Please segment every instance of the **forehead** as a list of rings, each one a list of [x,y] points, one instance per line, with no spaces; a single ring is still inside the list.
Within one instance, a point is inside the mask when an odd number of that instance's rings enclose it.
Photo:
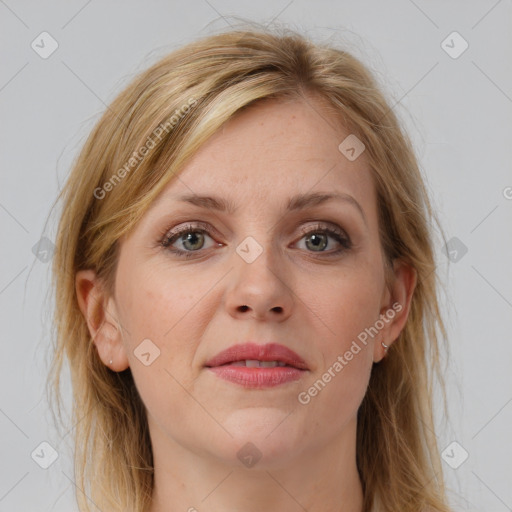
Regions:
[[[375,199],[370,170],[363,152],[355,161],[350,161],[339,149],[340,144],[351,134],[321,102],[311,99],[305,100],[268,100],[256,103],[240,112],[230,120],[201,147],[180,173],[178,179],[172,179],[163,192],[165,198],[176,198],[186,194],[223,196],[236,206],[256,203],[260,205],[274,201],[282,202],[283,198],[306,192],[326,191],[351,194],[360,202],[373,203]],[[158,198],[154,206],[158,206]]]

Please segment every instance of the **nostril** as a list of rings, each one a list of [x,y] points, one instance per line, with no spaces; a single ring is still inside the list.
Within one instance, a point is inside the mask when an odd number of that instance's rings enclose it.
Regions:
[[[247,311],[248,308],[249,310],[248,306],[244,305],[242,307],[241,305],[239,309],[244,312]]]

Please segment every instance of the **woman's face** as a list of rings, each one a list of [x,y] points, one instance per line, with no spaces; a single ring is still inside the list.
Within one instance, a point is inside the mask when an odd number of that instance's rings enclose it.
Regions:
[[[381,340],[388,344],[398,335],[397,320],[382,322],[382,314],[392,318],[394,298],[385,285],[382,253],[379,238],[376,194],[364,152],[354,161],[350,149],[343,154],[338,147],[350,133],[342,130],[317,102],[269,101],[248,107],[210,139],[160,195],[129,236],[121,240],[114,295],[109,307],[121,327],[111,368],[119,371],[129,366],[147,411],[153,448],[181,450],[239,465],[243,455],[254,455],[261,467],[273,467],[354,436],[357,410],[365,394],[373,362],[384,356]],[[304,362],[276,368],[254,368],[255,362],[212,368],[206,364],[225,349],[250,342],[258,346],[277,343],[295,352]],[[259,359],[257,351],[232,353],[230,361]],[[259,357],[285,362],[281,352],[261,352]]]

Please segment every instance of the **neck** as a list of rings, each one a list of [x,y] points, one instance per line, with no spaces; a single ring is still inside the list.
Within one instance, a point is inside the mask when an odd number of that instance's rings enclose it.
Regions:
[[[356,464],[356,420],[354,419],[338,436],[322,446],[315,446],[306,451],[300,449],[286,460],[272,461],[265,464],[257,463],[250,469],[238,464],[228,463],[220,458],[191,451],[154,428],[150,429],[154,451],[155,483],[152,503],[148,512],[173,512],[179,510],[191,512],[223,512],[241,510],[245,512],[273,511],[344,512],[363,512],[363,491]]]

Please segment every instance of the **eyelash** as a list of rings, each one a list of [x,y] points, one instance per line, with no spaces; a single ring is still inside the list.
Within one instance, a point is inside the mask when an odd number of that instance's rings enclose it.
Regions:
[[[192,232],[196,232],[205,233],[212,238],[212,230],[208,225],[202,222],[198,222],[194,224],[189,224],[173,232],[165,231],[160,241],[161,246],[178,256],[188,258],[194,257],[194,253],[199,253],[202,249],[195,251],[186,251],[175,248],[171,248],[171,244],[185,234]],[[330,257],[335,256],[351,248],[352,244],[349,237],[340,228],[335,228],[320,224],[314,225],[316,226],[301,229],[301,239],[310,234],[325,234],[330,236],[336,240],[342,247],[336,250],[325,254],[321,257]],[[321,250],[318,254],[322,254]],[[308,251],[313,253],[315,251]]]

